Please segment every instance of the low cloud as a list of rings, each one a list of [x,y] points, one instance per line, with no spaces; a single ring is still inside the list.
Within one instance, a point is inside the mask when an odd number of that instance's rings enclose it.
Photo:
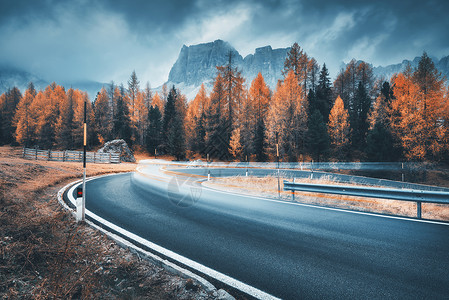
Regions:
[[[132,71],[136,70],[142,85],[148,80],[153,87],[163,83],[183,44],[193,44],[212,41],[219,38],[230,42],[243,56],[253,52],[255,48],[271,44],[273,48],[291,46],[296,40],[310,56],[315,57],[320,64],[327,63],[334,77],[342,61],[348,61],[353,58],[366,60],[376,65],[393,63],[419,55],[424,51],[438,57],[449,54],[449,19],[445,15],[449,7],[449,2],[442,0],[425,2],[413,0],[406,5],[392,1],[381,0],[375,2],[364,0],[359,1],[339,0],[334,1],[314,0],[292,1],[288,0],[258,1],[253,0],[239,1],[235,0],[211,1],[202,0],[190,1],[179,0],[175,1],[89,1],[85,0],[65,1],[48,0],[44,1],[17,0],[0,2],[0,35],[3,41],[0,51],[0,64],[9,64],[35,73],[47,80],[61,81],[87,79],[108,82],[112,80],[125,83]]]

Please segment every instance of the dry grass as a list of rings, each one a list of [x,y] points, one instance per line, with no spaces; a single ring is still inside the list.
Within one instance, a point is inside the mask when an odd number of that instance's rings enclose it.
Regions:
[[[349,196],[325,194],[302,192],[295,192],[295,201],[302,203],[362,211],[389,214],[403,216],[416,217],[417,210],[416,203],[412,202],[391,200],[372,198],[366,198]],[[215,178],[208,182],[204,182],[203,185],[218,189],[252,195],[257,195],[270,198],[278,198],[278,177],[256,177],[234,176],[236,177]],[[422,204],[422,217],[428,219],[449,221],[449,205],[430,204]],[[296,182],[323,184],[335,184],[331,177],[318,180],[304,179],[297,179]],[[280,177],[280,199],[287,201],[292,201],[292,192],[283,191],[283,179],[292,180]]]
[[[174,275],[118,246],[104,235],[83,224],[77,224],[69,214],[61,208],[56,198],[57,191],[64,185],[75,178],[82,178],[82,163],[34,161],[21,159],[21,149],[10,147],[0,147],[0,299],[46,299],[50,298],[67,299],[187,299],[208,299],[213,298],[190,281]],[[122,164],[87,164],[87,176],[111,173],[133,171],[138,164],[124,163]],[[142,154],[138,159],[145,158]]]

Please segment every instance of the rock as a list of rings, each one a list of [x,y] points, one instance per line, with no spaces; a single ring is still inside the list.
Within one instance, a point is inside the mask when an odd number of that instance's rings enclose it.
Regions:
[[[221,300],[235,300],[235,298],[225,291],[226,290],[221,289],[219,290],[218,291],[218,298],[216,299]]]
[[[97,151],[99,153],[115,153],[119,152],[120,154],[120,158],[122,162],[136,162],[136,159],[135,159],[133,154],[129,148],[126,142],[122,139],[117,139],[119,140],[113,140],[105,143],[105,144],[102,148]]]
[[[189,279],[186,280],[185,287],[186,290],[190,290],[197,291],[199,287],[197,286],[193,280],[189,278]]]

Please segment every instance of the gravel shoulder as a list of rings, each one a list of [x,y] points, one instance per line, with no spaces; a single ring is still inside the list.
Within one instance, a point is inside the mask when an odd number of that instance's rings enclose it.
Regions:
[[[76,223],[70,213],[64,210],[57,200],[57,193],[65,185],[74,180],[82,177],[82,163],[37,161],[21,159],[21,148],[0,146],[0,299],[44,299],[52,298],[77,299],[216,299],[221,295],[216,291],[207,293],[195,280],[178,276],[132,252],[119,246],[105,235],[84,224]],[[87,176],[134,171],[137,164],[124,163],[115,165],[109,164],[88,164]]]

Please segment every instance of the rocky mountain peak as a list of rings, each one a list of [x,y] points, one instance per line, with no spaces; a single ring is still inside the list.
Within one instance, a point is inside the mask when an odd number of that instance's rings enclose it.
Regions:
[[[227,42],[220,40],[216,40],[213,42],[189,46],[183,46],[177,60],[170,71],[169,76],[169,82],[175,83],[183,83],[186,85],[193,85],[197,86],[204,82],[214,78],[216,75],[216,66],[219,66],[227,64],[229,57],[229,53],[231,53],[235,64],[239,65],[243,60],[240,54]]]
[[[276,86],[277,80],[282,78],[281,72],[283,68],[285,59],[290,48],[274,49],[270,46],[261,47],[256,49],[254,54],[250,54],[243,58],[236,49],[227,42],[222,40],[216,40],[213,42],[182,47],[179,55],[169,74],[168,84],[175,84],[187,95],[189,99],[193,98],[202,83],[211,88],[211,84],[217,73],[216,67],[228,64],[229,60],[229,53],[231,53],[233,66],[242,72],[242,76],[245,77],[247,84],[250,84],[260,71],[261,72],[267,84],[272,88]]]

